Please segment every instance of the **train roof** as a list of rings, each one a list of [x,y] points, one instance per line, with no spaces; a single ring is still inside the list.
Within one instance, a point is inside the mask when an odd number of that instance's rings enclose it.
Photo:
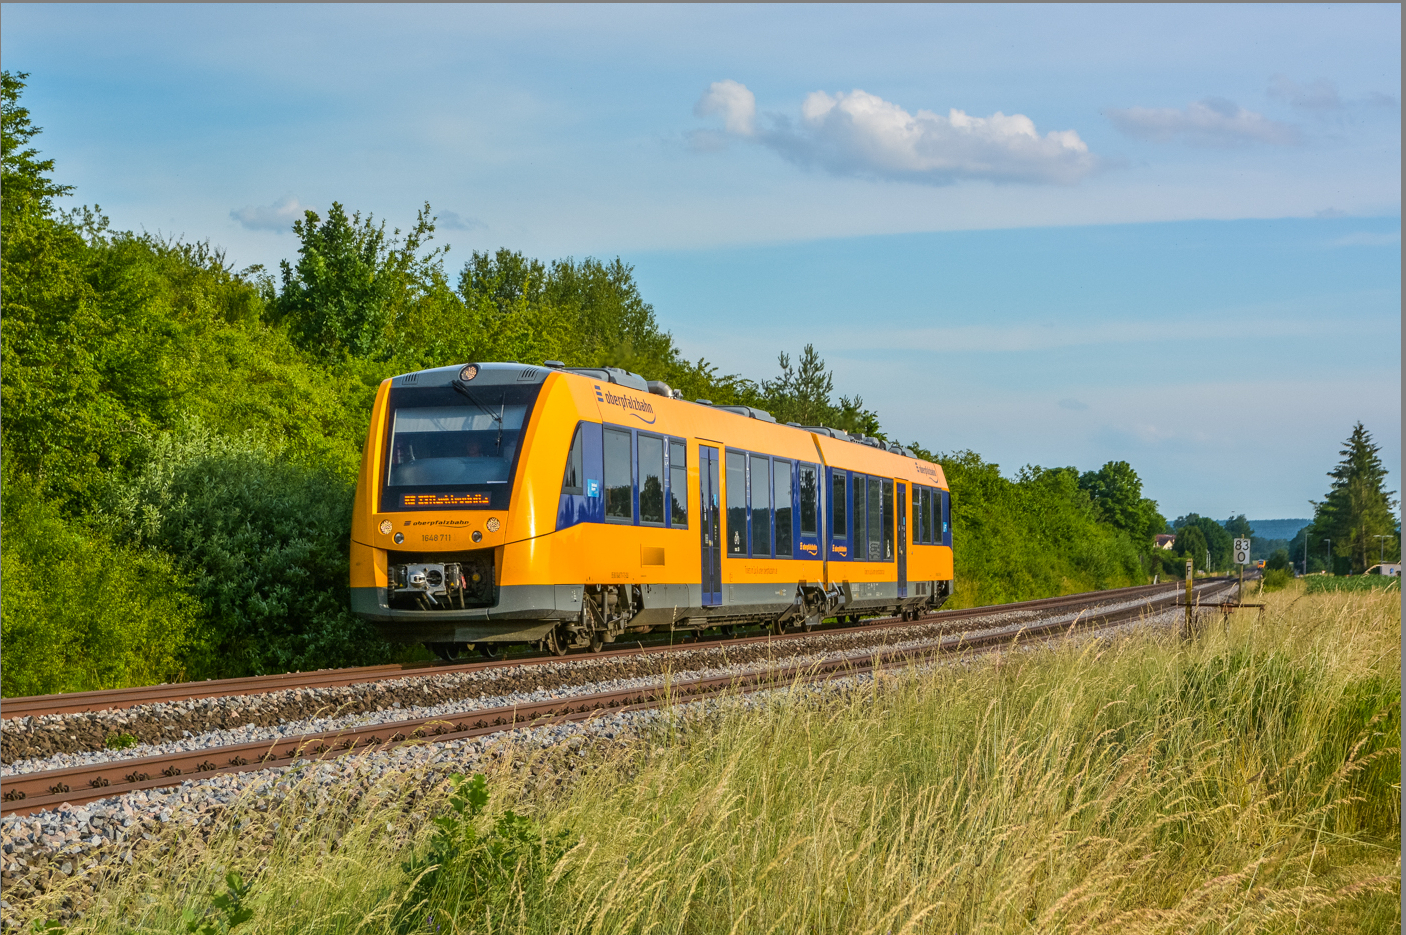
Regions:
[[[779,424],[771,414],[758,408],[738,405],[714,405],[709,399],[685,400],[680,392],[659,381],[648,380],[639,374],[615,367],[585,368],[566,367],[562,362],[549,360],[538,366],[511,362],[474,362],[429,369],[395,376],[390,379],[392,387],[428,387],[449,386],[472,370],[468,377],[477,385],[526,385],[543,383],[555,372],[613,384],[685,404],[702,406],[717,412],[723,412],[766,423]],[[792,422],[785,425],[817,436],[827,461],[838,466],[840,461],[853,463],[856,452],[850,445],[904,457],[915,463],[916,472],[922,476],[933,473],[916,466],[931,464],[908,449],[873,437],[852,434],[832,427],[803,425]],[[940,483],[943,473],[939,467],[932,479]]]

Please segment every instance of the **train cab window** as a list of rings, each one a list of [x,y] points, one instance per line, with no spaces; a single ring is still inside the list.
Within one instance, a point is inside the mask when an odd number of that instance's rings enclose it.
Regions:
[[[750,455],[750,475],[752,547],[751,554],[755,556],[772,556],[772,527],[770,463],[767,457],[759,455]]]
[[[687,485],[686,448],[683,443],[671,441],[669,449],[670,497],[670,524],[675,527],[687,527]]]
[[[884,561],[893,561],[895,553],[895,514],[894,481],[884,478],[880,483],[881,498],[882,502],[881,511],[881,517],[882,557]]]
[[[792,464],[788,461],[778,459],[773,462],[773,495],[775,526],[775,556],[780,557],[789,557],[793,554]]]
[[[664,442],[661,438],[641,433],[638,437],[638,452],[640,488],[640,519],[642,523],[663,525],[664,521]]]
[[[726,540],[728,555],[745,555],[747,551],[747,525],[746,454],[729,450],[726,454],[725,473],[727,512],[727,525]]]
[[[562,494],[580,495],[584,494],[583,465],[583,443],[581,426],[577,426],[565,467],[562,489]]]
[[[630,522],[634,521],[632,459],[631,453],[632,441],[630,432],[607,428],[603,430],[605,506],[607,522]]]
[[[802,536],[814,536],[817,534],[818,492],[816,468],[812,465],[802,465],[799,470],[800,531]]]
[[[833,538],[842,539],[848,535],[848,521],[847,510],[848,498],[846,488],[846,475],[842,472],[836,471],[832,476],[832,491],[831,502],[832,514],[831,529]]]

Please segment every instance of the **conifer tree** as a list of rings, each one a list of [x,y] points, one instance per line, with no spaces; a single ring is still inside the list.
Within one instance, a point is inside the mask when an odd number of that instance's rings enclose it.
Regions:
[[[1391,496],[1396,492],[1383,489],[1387,471],[1379,456],[1380,449],[1362,423],[1358,421],[1340,453],[1344,458],[1329,475],[1332,479],[1331,488],[1324,501],[1315,503],[1314,537],[1332,539],[1332,554],[1350,558],[1352,573],[1361,573],[1370,565],[1378,549],[1376,536],[1387,535],[1399,541],[1399,530],[1394,511],[1396,502]]]

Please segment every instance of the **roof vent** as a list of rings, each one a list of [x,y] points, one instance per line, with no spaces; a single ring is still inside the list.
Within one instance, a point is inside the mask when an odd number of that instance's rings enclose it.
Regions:
[[[766,411],[746,406],[722,406],[718,408],[722,411],[726,411],[731,412],[751,418],[775,424],[776,420],[771,414]]]
[[[557,360],[545,360],[542,366],[552,369],[563,369],[565,366],[564,362]]]
[[[654,394],[672,398],[673,394],[672,388],[667,384],[661,381],[651,380],[647,382],[648,391],[652,394]]]
[[[694,402],[701,405],[710,406],[710,407],[714,405],[711,400],[703,399],[696,399]]]

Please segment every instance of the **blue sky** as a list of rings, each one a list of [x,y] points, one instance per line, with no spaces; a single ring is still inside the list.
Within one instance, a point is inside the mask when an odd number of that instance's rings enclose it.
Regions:
[[[813,342],[836,371],[839,390],[863,395],[897,436],[940,450],[971,448],[1011,471],[1026,463],[1094,467],[1111,458],[1131,461],[1167,514],[1306,516],[1355,419],[1369,425],[1400,488],[1400,11],[1398,6],[535,6],[84,6],[4,4],[0,51],[6,69],[31,72],[26,102],[45,131],[39,142],[82,203],[100,203],[116,225],[217,242],[236,262],[274,264],[296,248],[286,226],[301,209],[337,201],[405,226],[426,199],[436,208],[453,266],[472,250],[506,246],[542,257],[622,256],[634,265],[645,294],[687,354],[754,377],[773,373],[776,353]]]

